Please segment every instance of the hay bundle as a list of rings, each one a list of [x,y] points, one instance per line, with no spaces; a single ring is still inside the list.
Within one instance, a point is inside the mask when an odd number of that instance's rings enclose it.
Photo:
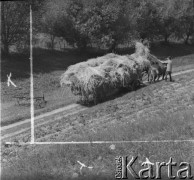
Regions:
[[[73,66],[70,66],[66,72],[61,76],[61,85],[65,84],[71,87],[73,92],[75,91],[77,95],[78,91],[77,93],[78,90],[80,94],[82,90],[84,93],[88,93],[92,91],[93,85],[95,88],[95,84],[99,83],[99,81],[103,81],[104,78],[105,80],[106,72],[97,67],[91,67],[81,63],[80,63]]]
[[[79,63],[68,67],[66,71],[61,77],[61,85],[65,84],[71,88],[73,94],[79,96],[82,101],[95,101],[100,98],[106,98],[114,90],[122,88],[131,87],[135,83],[141,78],[141,73],[145,67],[150,66],[150,62],[147,58],[149,54],[149,49],[140,43],[136,43],[136,50],[135,54],[123,56],[112,53],[106,55],[101,57],[90,59],[88,61]]]
[[[140,42],[136,42],[135,49],[136,47],[135,53],[133,54],[131,54],[131,58],[133,58],[138,65],[138,66],[137,70],[139,71],[138,74],[142,74],[144,72],[148,73],[149,69],[151,68],[151,64],[148,58],[150,53],[149,49],[141,43]],[[139,78],[142,79],[142,77]]]
[[[135,55],[137,56],[141,56],[147,58],[150,52],[148,48],[149,47],[144,46],[142,43],[138,42],[136,42],[135,47],[136,51],[135,49]]]
[[[108,53],[110,54],[104,55],[105,56],[90,59],[86,62],[84,63],[87,64],[88,66],[95,67],[96,67],[102,64],[108,60],[113,59],[118,57],[120,55],[117,55],[113,53]]]
[[[86,102],[91,101],[95,101],[100,98],[104,98],[108,96],[114,89],[118,89],[124,87],[128,87],[132,82],[138,78],[136,69],[134,68],[136,63],[128,58],[127,56],[121,56],[113,54],[109,54],[107,55],[96,59],[91,59],[86,62],[79,63],[69,67],[65,73],[61,77],[61,85],[65,84],[70,87],[73,94],[79,96],[82,101]]]

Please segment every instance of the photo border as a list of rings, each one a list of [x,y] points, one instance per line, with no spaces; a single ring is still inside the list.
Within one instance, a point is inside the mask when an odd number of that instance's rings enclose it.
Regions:
[[[42,142],[36,141],[35,136],[35,128],[34,123],[35,125],[34,106],[34,90],[33,71],[33,47],[32,40],[33,36],[32,27],[32,9],[30,4],[30,7],[30,48],[30,89],[30,112],[31,116],[30,120],[31,141],[26,143],[20,142],[19,143],[21,145],[31,144],[32,145],[59,145],[80,144],[107,144],[130,143],[171,143],[190,142],[194,143],[194,139],[174,140],[155,140],[147,141],[149,140],[141,141],[142,140],[136,141],[135,140],[129,141],[81,141],[61,142]],[[19,144],[15,142],[14,142],[6,142],[6,144]],[[1,8],[1,3],[0,6]],[[1,99],[0,102],[1,104]],[[0,21],[1,23],[1,19]],[[1,32],[1,28],[0,30]],[[194,0],[193,1],[194,3]]]

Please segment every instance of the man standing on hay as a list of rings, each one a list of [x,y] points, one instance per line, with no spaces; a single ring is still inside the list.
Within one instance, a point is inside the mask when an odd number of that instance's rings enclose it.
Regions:
[[[172,72],[172,60],[170,59],[173,59],[169,56],[166,61],[163,61],[162,63],[167,65],[167,67],[165,77],[165,81],[167,81],[167,77],[169,74],[170,81],[172,82],[173,81],[171,76]]]

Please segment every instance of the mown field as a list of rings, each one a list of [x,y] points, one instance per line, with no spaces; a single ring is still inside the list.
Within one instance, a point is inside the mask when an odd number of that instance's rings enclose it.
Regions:
[[[61,89],[59,82],[60,76],[69,65],[79,62],[87,60],[88,58],[95,57],[105,54],[107,52],[103,51],[97,53],[94,49],[86,53],[69,50],[65,52],[50,51],[41,49],[34,49],[34,88],[35,96],[40,96],[44,95],[47,102],[46,106],[43,108],[35,107],[35,115],[50,111],[69,104],[77,102],[77,98],[71,93],[69,89],[65,87]],[[29,76],[30,72],[29,63],[29,58],[27,55],[23,56],[19,55],[13,55],[8,58],[2,58],[2,81],[1,85],[2,89],[1,97],[2,107],[2,119],[1,124],[2,126],[25,119],[30,117],[30,106],[29,101],[24,105],[20,106],[17,104],[17,100],[14,97],[20,94],[29,97],[30,91],[30,83]],[[168,56],[173,56],[174,62],[174,72],[189,69],[194,68],[194,54],[194,46],[187,46],[179,44],[172,44],[168,46],[161,45],[159,46],[156,45],[152,47],[151,52],[158,57],[162,59],[166,58]],[[6,75],[12,72],[12,79],[17,86],[15,89],[13,86],[7,87],[6,81],[7,77]],[[118,52],[120,54],[129,54],[133,53],[134,49],[119,49]]]
[[[148,86],[136,91],[121,95],[107,102],[102,103],[76,115],[67,117],[68,121],[65,119],[59,120],[49,124],[38,127],[35,131],[36,141],[50,141],[54,142],[65,141],[88,141],[92,143],[81,145],[24,145],[20,146],[17,142],[27,142],[30,138],[30,133],[19,135],[13,139],[17,144],[6,147],[2,147],[2,168],[3,172],[2,177],[6,179],[72,179],[114,179],[115,167],[115,156],[138,156],[138,160],[134,165],[134,169],[137,171],[141,169],[141,164],[147,156],[151,162],[168,162],[170,157],[179,165],[182,161],[190,163],[192,168],[194,167],[194,148],[192,142],[140,142],[122,143],[122,141],[127,141],[188,140],[194,139],[194,72],[173,77],[175,81],[174,83],[162,81]],[[117,141],[121,143],[94,144],[90,141]],[[93,169],[84,168],[80,173],[80,166],[77,161],[93,167]],[[163,169],[162,179],[167,179],[167,167]],[[176,173],[178,166],[173,168],[173,173]]]

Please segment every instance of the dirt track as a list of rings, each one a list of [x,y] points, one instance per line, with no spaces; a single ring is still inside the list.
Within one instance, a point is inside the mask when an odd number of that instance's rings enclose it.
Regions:
[[[66,119],[67,122],[68,116],[72,116],[81,112],[89,108],[87,108],[77,104],[74,104],[67,106],[44,114],[43,114],[39,116],[35,117],[35,128],[57,120]],[[26,120],[9,125],[1,128],[1,138],[3,141],[6,140],[10,140],[17,135],[30,131],[30,119],[26,119]],[[173,76],[177,76],[178,75],[187,73],[192,72],[194,71],[194,69],[190,69],[192,70],[180,71],[182,72],[173,73]],[[99,123],[102,118],[98,118],[98,123]],[[105,119],[110,119],[110,117],[108,117]],[[104,118],[103,121],[104,123]],[[139,111],[138,113],[140,113]]]

